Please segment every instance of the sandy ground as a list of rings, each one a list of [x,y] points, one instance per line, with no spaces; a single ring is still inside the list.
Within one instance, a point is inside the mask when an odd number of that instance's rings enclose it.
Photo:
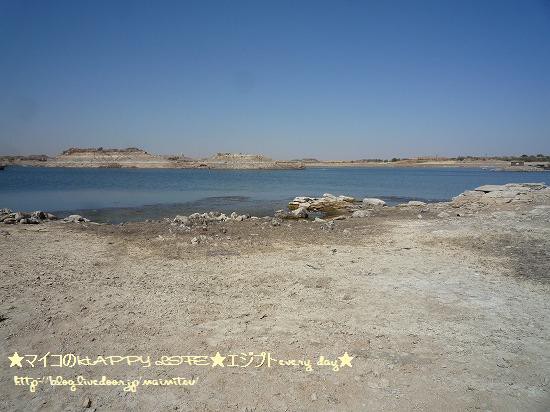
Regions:
[[[39,225],[4,226],[0,234],[0,341],[0,410],[238,410],[242,411],[349,410],[550,410],[550,209],[548,205],[524,204],[458,217],[437,218],[438,207],[425,211],[419,219],[417,210],[386,208],[371,217],[336,221],[332,230],[321,223],[293,221],[275,227],[267,220],[218,223],[185,231],[166,223],[138,223],[119,226],[52,222]],[[275,359],[314,359],[313,371],[298,366],[244,367],[218,366],[78,366],[74,368],[28,367],[28,354],[147,355],[223,355],[269,351]],[[184,377],[197,379],[194,386],[139,387],[135,393],[122,391],[121,387],[78,387],[76,391],[42,384],[32,394],[27,386],[14,385],[14,375],[40,378],[49,375],[100,377],[104,375],[122,379]],[[315,365],[320,355],[335,360],[346,352],[353,357],[351,368],[345,365],[338,371]],[[11,366],[8,357],[17,352],[25,357],[21,367]],[[201,243],[192,246],[190,239],[202,235]]]

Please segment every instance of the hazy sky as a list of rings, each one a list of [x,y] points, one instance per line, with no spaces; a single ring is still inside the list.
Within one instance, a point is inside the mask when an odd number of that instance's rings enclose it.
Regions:
[[[201,157],[220,151],[262,153],[275,157],[361,158],[430,155],[550,153],[550,2],[545,0],[367,1],[87,1],[36,1],[0,0],[0,153],[57,153],[70,146],[140,147],[154,153],[180,153]]]

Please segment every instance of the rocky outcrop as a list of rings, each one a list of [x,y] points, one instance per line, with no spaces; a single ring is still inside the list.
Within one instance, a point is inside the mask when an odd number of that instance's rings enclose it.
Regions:
[[[550,189],[547,188],[544,183],[510,183],[503,185],[487,185],[481,186],[473,190],[469,190],[464,192],[458,196],[453,198],[451,205],[456,208],[467,205],[474,207],[482,207],[494,204],[504,204],[514,202],[532,202],[535,196],[543,196],[550,195]]]
[[[359,208],[356,202],[355,198],[343,195],[339,196],[335,196],[326,192],[322,197],[318,198],[302,196],[294,198],[294,201],[289,202],[288,207],[291,210],[296,210],[301,209],[307,212],[319,212],[327,214],[340,214],[353,211]]]
[[[12,212],[10,209],[4,208],[0,210],[0,223],[9,224],[38,224],[44,222],[44,221],[57,220],[57,217],[53,214],[41,211],[36,211],[31,213],[19,211],[17,212]]]
[[[105,149],[101,147],[97,148],[71,148],[64,151],[50,162],[46,162],[48,166],[63,167],[87,167],[110,168],[138,167],[142,168],[173,167],[173,162],[164,157],[160,156],[152,155],[143,150],[137,148],[115,149]]]
[[[540,190],[546,187],[544,183],[510,183],[503,185],[483,185],[473,190],[476,192],[480,192],[487,193],[505,191],[515,191],[519,193],[524,193],[533,190]]]
[[[38,224],[50,221],[58,220],[58,217],[53,214],[44,211],[24,212],[23,211],[13,212],[9,209],[0,209],[0,223],[9,224]],[[60,220],[62,223],[73,223],[90,222],[90,220],[79,215],[70,215]]]

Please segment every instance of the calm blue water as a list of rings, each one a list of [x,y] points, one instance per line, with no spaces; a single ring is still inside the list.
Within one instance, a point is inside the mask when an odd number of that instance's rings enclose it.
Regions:
[[[61,213],[78,212],[97,220],[114,222],[171,216],[177,213],[217,210],[227,212],[234,210],[260,215],[272,214],[274,210],[285,207],[289,200],[298,195],[319,196],[326,192],[350,195],[360,198],[367,197],[379,197],[391,204],[414,199],[429,201],[447,200],[463,191],[484,184],[500,184],[510,182],[544,182],[550,175],[546,172],[499,172],[477,169],[449,168],[420,169],[406,168],[317,169],[270,171],[229,171],[162,169],[86,169],[9,167],[0,172],[0,207],[6,207],[16,210],[43,210]]]

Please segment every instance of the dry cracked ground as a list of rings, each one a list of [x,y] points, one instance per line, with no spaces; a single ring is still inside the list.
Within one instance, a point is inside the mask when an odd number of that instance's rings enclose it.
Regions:
[[[165,223],[138,223],[119,226],[51,222],[46,224],[7,226],[0,232],[0,340],[0,410],[226,410],[256,411],[441,410],[550,410],[550,206],[531,204],[438,219],[438,211],[425,210],[420,219],[418,210],[387,208],[366,218],[337,221],[332,229],[321,223],[295,220],[275,227],[267,220],[219,223],[184,231]],[[315,365],[309,373],[303,366],[241,367],[219,366],[81,366],[72,368],[11,367],[8,356],[33,354],[142,355],[221,355],[268,351],[277,359],[335,359],[347,352],[354,359],[337,371]],[[39,377],[46,375],[133,378],[194,377],[194,386],[140,387],[134,394],[117,387],[79,387],[73,392],[67,387],[40,385],[33,394],[26,385],[15,386],[13,375]],[[190,239],[202,235],[202,242],[192,246]]]

